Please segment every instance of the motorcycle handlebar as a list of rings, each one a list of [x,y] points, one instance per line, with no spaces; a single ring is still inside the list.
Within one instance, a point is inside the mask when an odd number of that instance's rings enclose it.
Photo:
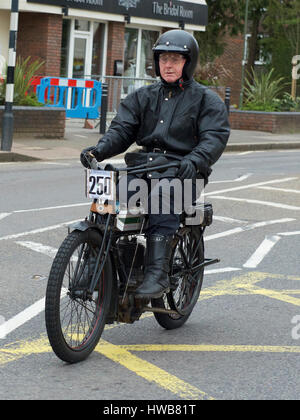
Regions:
[[[90,164],[90,168],[95,170],[102,169],[109,171],[113,171],[118,173],[123,171],[132,174],[139,174],[148,172],[153,171],[158,171],[174,167],[178,167],[180,166],[180,162],[179,161],[170,163],[165,163],[158,165],[157,166],[157,161],[149,162],[145,168],[145,165],[140,165],[132,167],[124,167],[118,168],[112,165],[113,164],[108,164],[103,168],[101,168],[98,162],[95,158],[93,158]],[[168,160],[164,158],[166,162]]]

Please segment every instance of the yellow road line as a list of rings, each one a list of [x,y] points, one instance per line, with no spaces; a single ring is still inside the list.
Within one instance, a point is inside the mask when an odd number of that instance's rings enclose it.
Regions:
[[[115,362],[125,367],[139,376],[150,382],[154,382],[155,383],[164,389],[184,399],[203,400],[213,400],[213,398],[206,393],[200,390],[196,387],[185,382],[177,377],[154,365],[132,354],[128,351],[120,346],[114,345],[103,340],[102,339],[95,350]]]
[[[131,353],[131,352],[156,351],[214,352],[230,352],[283,353],[300,353],[300,346],[266,346],[244,345],[214,345],[210,344],[190,345],[180,344],[168,345],[153,344],[133,345],[115,345],[101,339],[95,351],[123,366],[140,377],[163,388],[184,399],[214,399],[196,387],[187,383],[173,375]],[[283,290],[277,290],[260,287],[258,283],[268,279],[289,280],[300,281],[300,276],[288,276],[257,272],[249,272],[230,279],[217,282],[214,286],[205,288],[200,295],[200,301],[221,296],[260,295],[300,307],[300,298],[291,295],[298,295],[300,291],[295,289]],[[45,333],[38,339],[30,342],[25,340],[10,344],[0,349],[0,366],[4,365],[30,355],[47,353],[52,351]],[[124,324],[114,324],[106,326],[106,331]],[[153,313],[145,313],[142,318],[153,317]]]
[[[34,354],[40,354],[45,353],[53,351],[52,350],[49,344],[48,338],[43,335],[38,339],[33,341],[23,340],[15,343],[11,343],[3,348],[0,348],[0,366],[10,362],[13,362],[26,356]]]
[[[250,293],[256,295],[260,295],[273,299],[281,301],[287,303],[292,304],[296,306],[300,306],[300,298],[297,298],[286,294],[285,290],[281,291],[276,291],[272,289],[267,289],[250,285],[245,287],[246,290]]]
[[[200,301],[216,297],[224,296],[228,295],[232,296],[249,295],[261,295],[267,297],[297,306],[300,306],[300,299],[289,295],[300,293],[300,290],[282,290],[266,289],[256,284],[267,279],[271,279],[300,281],[300,277],[296,276],[288,276],[259,272],[248,272],[236,277],[234,277],[230,280],[221,280],[211,287],[204,288],[201,292],[199,299]]]
[[[192,345],[178,344],[170,345],[152,344],[130,345],[114,345],[102,339],[97,346],[95,351],[111,360],[123,366],[140,377],[159,386],[183,399],[191,399],[200,400],[213,398],[203,391],[171,374],[149,362],[142,359],[130,352],[171,352],[209,352],[274,353],[287,353],[300,354],[300,346],[267,346],[245,345],[218,345],[208,344]],[[47,339],[44,335],[34,341],[20,341],[0,349],[0,366],[34,354],[40,354],[47,353],[52,351]]]
[[[300,353],[300,346],[273,346],[239,345],[213,345],[209,344],[197,345],[188,345],[182,344],[166,345],[141,344],[143,345],[123,345],[117,346],[123,349],[130,351],[145,352],[153,352],[162,351],[166,352],[171,351],[198,352],[246,352],[269,353]]]
[[[97,352],[125,367],[139,376],[150,382],[153,382],[165,389],[184,399],[207,400],[214,399],[207,394],[196,387],[187,383],[173,375],[154,365],[132,354],[126,350],[101,339],[95,350]],[[52,351],[47,338],[43,335],[42,337],[34,341],[28,341],[24,340],[15,343],[4,348],[0,349],[0,366],[34,354],[40,354],[47,353]]]

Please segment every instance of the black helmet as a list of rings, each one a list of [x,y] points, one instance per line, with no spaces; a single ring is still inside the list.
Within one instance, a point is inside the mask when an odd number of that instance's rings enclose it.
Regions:
[[[195,38],[189,33],[183,30],[171,30],[167,32],[160,36],[153,48],[156,73],[157,76],[160,76],[159,59],[159,54],[166,52],[172,52],[181,54],[187,58],[183,71],[183,77],[186,81],[192,78],[197,65],[198,58],[199,52],[199,47],[197,42]]]

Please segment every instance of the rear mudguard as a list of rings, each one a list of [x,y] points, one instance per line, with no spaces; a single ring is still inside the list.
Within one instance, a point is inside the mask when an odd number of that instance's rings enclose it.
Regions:
[[[117,271],[115,266],[115,262],[113,256],[112,250],[111,250],[108,257],[112,268],[112,292],[110,306],[109,311],[106,318],[106,323],[113,323],[116,318],[117,314],[118,302],[118,286]],[[74,224],[70,226],[69,230],[70,232],[75,231],[80,231],[84,232],[90,229],[96,230],[102,235],[103,233],[99,226],[87,220],[83,220]]]

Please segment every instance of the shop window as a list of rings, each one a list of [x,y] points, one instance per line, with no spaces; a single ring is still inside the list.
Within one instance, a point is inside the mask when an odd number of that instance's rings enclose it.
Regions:
[[[152,77],[156,77],[155,71],[155,67],[153,61],[153,53],[152,48],[159,36],[159,32],[154,31],[142,30],[141,50],[140,55],[139,77],[145,78]]]
[[[89,78],[93,75],[98,76],[102,75],[106,63],[104,55],[106,35],[107,27],[105,23],[73,19],[63,19],[63,29],[61,51],[61,67],[60,76],[70,78]]]
[[[124,66],[124,76],[129,77],[136,77],[137,55],[138,37],[139,33],[138,29],[126,28],[125,33],[125,43]]]
[[[150,78],[155,77],[155,70],[153,62],[153,53],[152,48],[159,36],[159,32],[157,31],[146,30],[131,28],[126,28],[125,33],[125,44],[124,67],[124,76],[136,78],[136,77],[145,78]]]
[[[74,49],[73,70],[73,77],[76,78],[82,78],[85,76],[86,72],[86,55],[87,43],[87,39],[81,38],[75,38],[74,45]]]
[[[77,20],[76,18],[75,23],[75,29],[76,31],[80,31],[89,32],[90,30],[90,21],[84,20]]]

